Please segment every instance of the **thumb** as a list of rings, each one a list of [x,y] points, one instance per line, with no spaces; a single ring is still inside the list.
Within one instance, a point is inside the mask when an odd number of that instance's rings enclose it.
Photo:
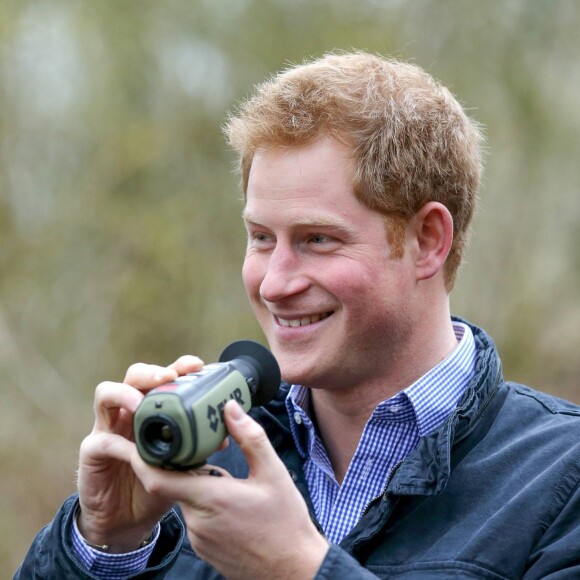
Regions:
[[[229,434],[240,447],[248,463],[251,477],[266,478],[279,478],[281,473],[286,473],[286,469],[273,448],[263,428],[247,414],[235,400],[231,400],[224,406],[224,415]]]

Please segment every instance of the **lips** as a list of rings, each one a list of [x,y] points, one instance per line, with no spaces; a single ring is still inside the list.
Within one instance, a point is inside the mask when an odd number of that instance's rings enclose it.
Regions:
[[[297,318],[289,319],[285,319],[278,316],[275,317],[279,325],[285,327],[292,327],[307,326],[318,322],[330,316],[333,312],[324,312]]]

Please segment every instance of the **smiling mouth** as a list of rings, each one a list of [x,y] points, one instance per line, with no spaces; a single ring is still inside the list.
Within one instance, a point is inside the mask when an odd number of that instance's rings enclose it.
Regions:
[[[323,312],[325,313],[316,314],[299,318],[293,319],[284,319],[276,316],[276,319],[279,325],[285,327],[292,327],[305,326],[313,324],[325,319],[332,315],[332,312]]]

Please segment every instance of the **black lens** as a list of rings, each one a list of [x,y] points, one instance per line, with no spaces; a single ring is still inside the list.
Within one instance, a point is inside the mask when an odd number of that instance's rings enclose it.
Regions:
[[[143,447],[149,454],[162,460],[168,461],[178,453],[181,445],[181,433],[177,424],[174,419],[167,415],[160,414],[147,418],[141,426],[140,433],[140,440]]]

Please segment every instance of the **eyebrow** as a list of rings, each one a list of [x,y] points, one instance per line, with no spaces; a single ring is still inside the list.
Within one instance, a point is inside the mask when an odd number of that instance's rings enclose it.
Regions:
[[[347,229],[348,227],[347,223],[340,219],[330,219],[323,216],[313,216],[312,218],[300,219],[292,223],[292,227],[319,227],[334,228]],[[260,226],[259,220],[256,220],[252,214],[245,209],[242,213],[242,219],[246,222],[253,223]]]

